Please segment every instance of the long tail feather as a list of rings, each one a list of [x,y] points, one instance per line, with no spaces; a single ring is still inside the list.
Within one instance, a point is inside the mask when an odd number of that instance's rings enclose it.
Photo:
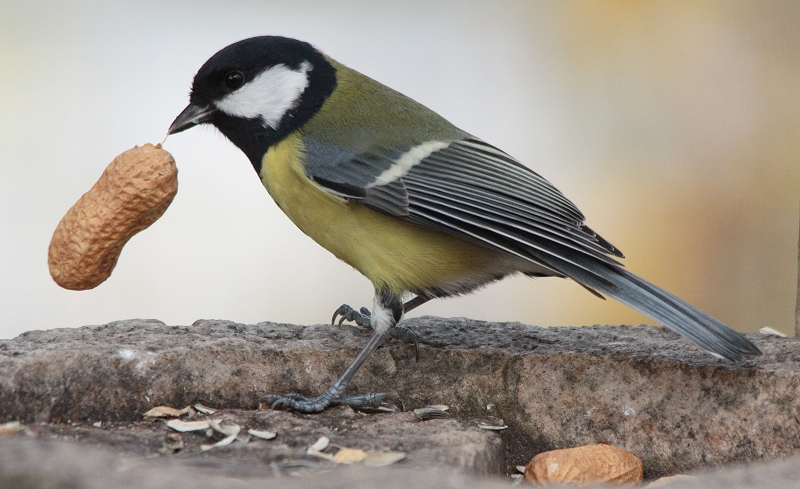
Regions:
[[[761,355],[760,350],[749,340],[720,321],[701,311],[675,296],[620,267],[614,267],[588,259],[582,268],[567,261],[555,260],[549,257],[540,257],[550,265],[584,286],[605,294],[634,309],[660,322],[665,326],[699,345],[703,348],[732,361],[741,360],[743,355]]]

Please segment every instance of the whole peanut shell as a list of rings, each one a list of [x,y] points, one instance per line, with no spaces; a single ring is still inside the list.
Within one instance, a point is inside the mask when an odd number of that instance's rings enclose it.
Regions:
[[[116,264],[123,247],[132,236],[148,227],[163,215],[177,193],[177,169],[173,157],[159,145],[146,144],[126,151],[115,158],[92,188],[67,212],[58,225],[52,237],[48,253],[48,264],[51,276],[58,285],[69,290],[84,290],[94,288],[109,277]]]
[[[537,485],[577,485],[600,484],[631,485],[641,483],[643,476],[643,466],[641,460],[631,453],[621,448],[603,444],[597,444],[544,452],[537,455],[530,461],[525,470],[524,476],[527,481]]]

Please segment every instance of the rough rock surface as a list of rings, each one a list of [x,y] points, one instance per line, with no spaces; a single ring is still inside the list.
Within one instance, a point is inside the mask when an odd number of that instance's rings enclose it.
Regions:
[[[430,468],[412,470],[403,466],[380,468],[357,466],[344,466],[296,477],[296,473],[290,470],[270,472],[270,466],[249,467],[244,464],[212,458],[190,464],[171,458],[154,459],[137,456],[123,456],[93,447],[58,441],[7,439],[0,442],[0,488],[19,489],[171,489],[185,487],[196,489],[226,489],[241,488],[256,489],[363,488],[380,487],[388,489],[395,488],[474,487],[478,489],[508,488],[508,480],[481,478],[462,472],[437,470]],[[294,468],[301,471],[306,467],[298,463]]]
[[[203,451],[202,446],[219,441],[223,435],[208,438],[205,431],[177,433],[166,426],[167,418],[120,422],[58,424],[38,423],[27,425],[17,437],[78,442],[82,445],[101,446],[121,455],[166,458],[192,466],[213,468],[220,474],[232,477],[254,477],[296,475],[328,470],[336,466],[334,462],[307,453],[307,449],[322,436],[328,437],[333,445],[367,451],[406,453],[403,466],[443,468],[488,475],[502,473],[503,452],[500,437],[496,433],[480,429],[472,423],[454,419],[441,419],[419,422],[413,413],[396,413],[376,415],[363,414],[346,407],[337,407],[315,416],[299,416],[287,412],[268,410],[222,410],[210,415],[195,413],[190,421],[212,419],[221,420],[223,426],[234,424],[240,425],[242,438],[226,446]],[[273,439],[265,440],[246,436],[247,429],[270,431],[278,435]],[[335,454],[336,449],[325,452]]]
[[[510,487],[507,479],[478,477],[461,472],[429,469],[413,470],[400,465],[379,469],[357,466],[341,466],[329,471],[297,477],[264,477],[258,473],[224,469],[228,464],[214,463],[186,465],[169,458],[157,459],[119,455],[95,448],[65,442],[18,439],[0,439],[0,488],[30,489],[172,489],[178,487],[189,487],[193,489],[312,489],[316,488],[339,489],[354,489],[379,487],[383,489],[431,489],[454,488],[501,489]],[[675,482],[661,487],[679,489],[783,489],[795,487],[800,479],[800,456],[787,460],[758,465],[720,470],[698,475],[695,479]]]
[[[736,363],[715,359],[664,328],[636,327],[541,328],[512,323],[503,324],[425,317],[405,322],[420,335],[421,361],[415,364],[412,348],[395,342],[377,351],[355,378],[350,392],[384,391],[399,397],[407,410],[431,404],[446,404],[458,420],[446,421],[454,439],[475,441],[474,450],[458,453],[442,464],[483,473],[498,471],[504,454],[506,473],[543,450],[604,442],[623,447],[643,459],[647,479],[712,466],[768,460],[797,453],[800,444],[800,342],[794,339],[750,334],[765,355]],[[260,395],[270,392],[319,393],[335,379],[366,340],[366,333],[347,327],[307,326],[267,323],[245,325],[222,321],[199,321],[191,326],[168,326],[158,321],[131,320],[83,328],[28,332],[12,340],[0,341],[0,422],[17,419],[26,423],[79,423],[88,427],[97,420],[113,427],[140,421],[143,412],[156,405],[181,407],[198,402],[227,410],[226,414],[263,427],[276,420],[308,419],[331,431],[336,426],[324,418],[265,411],[247,413]],[[354,417],[364,432],[398,426],[419,427],[409,438],[421,436],[433,424],[413,422],[409,414],[363,416],[343,409],[324,416]],[[410,452],[408,466],[420,466],[448,443],[428,440],[405,449],[382,441],[402,436],[390,431],[375,447]],[[496,434],[477,432],[474,421],[489,417],[510,427],[501,433],[503,455]],[[149,453],[153,455],[165,432],[160,430]],[[260,464],[267,466],[276,459],[264,454]],[[435,447],[426,455],[415,451]]]

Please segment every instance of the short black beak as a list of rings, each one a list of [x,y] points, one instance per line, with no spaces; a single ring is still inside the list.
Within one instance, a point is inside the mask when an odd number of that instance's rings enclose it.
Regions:
[[[203,107],[190,103],[177,117],[168,129],[168,135],[175,134],[186,130],[199,124],[211,122],[213,115],[217,109],[211,105]]]

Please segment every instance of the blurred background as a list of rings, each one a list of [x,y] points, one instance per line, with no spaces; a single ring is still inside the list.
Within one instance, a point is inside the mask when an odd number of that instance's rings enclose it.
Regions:
[[[339,304],[372,305],[371,284],[298,231],[271,201],[244,155],[212,128],[198,128],[169,138],[164,147],[175,155],[180,173],[180,192],[164,217],[128,243],[111,278],[93,291],[73,292],[60,289],[49,277],[45,257],[51,234],[65,211],[91,187],[114,156],[137,144],[161,142],[171,121],[185,107],[192,77],[205,60],[226,45],[247,37],[271,33],[308,40],[336,59],[424,103],[464,129],[507,151],[551,181],[582,209],[589,225],[627,254],[626,266],[743,332],[769,326],[788,333],[793,329],[796,285],[800,164],[800,3],[792,1],[548,2],[512,1],[339,1],[57,1],[3,0],[0,11],[0,337],[10,338],[26,330],[79,326],[129,318],[158,318],[170,324],[188,324],[202,317],[252,323],[264,320],[309,324],[326,322]],[[467,297],[433,302],[411,313],[554,325],[637,324],[654,322],[612,301],[601,301],[567,280],[514,278]]]

